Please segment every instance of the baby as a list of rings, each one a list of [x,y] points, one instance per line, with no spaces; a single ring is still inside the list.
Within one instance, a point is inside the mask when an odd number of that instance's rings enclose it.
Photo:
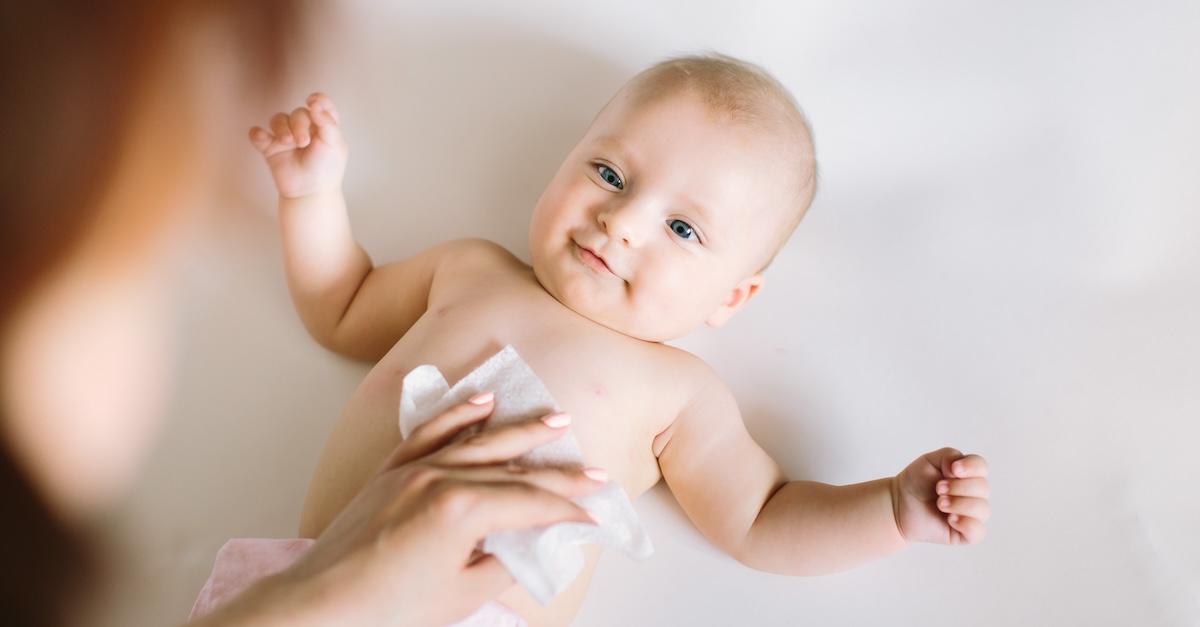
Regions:
[[[710,541],[751,568],[792,575],[830,574],[894,552],[914,541],[962,545],[982,541],[990,511],[986,461],[948,448],[925,454],[894,476],[846,486],[789,480],[747,433],[731,392],[711,368],[696,356],[663,343],[705,325],[720,326],[749,302],[764,286],[763,271],[797,225],[814,196],[816,172],[811,132],[789,92],[761,68],[721,54],[670,59],[636,75],[606,104],[562,164],[533,209],[530,230],[531,266],[493,242],[473,238],[442,243],[399,262],[376,267],[352,235],[341,187],[347,156],[338,112],[327,95],[316,93],[290,114],[275,114],[268,130],[252,128],[250,140],[265,157],[278,189],[287,281],[307,331],[322,345],[342,355],[378,361],[351,398],[321,456],[302,514],[301,535],[316,537],[354,496],[398,442],[397,412],[403,375],[421,364],[435,364],[452,384],[506,345],[513,344],[569,415],[588,464],[603,469],[635,499],[663,478],[690,519]],[[565,625],[578,610],[597,559],[592,549],[582,576],[544,608],[515,586],[498,600],[533,625]]]

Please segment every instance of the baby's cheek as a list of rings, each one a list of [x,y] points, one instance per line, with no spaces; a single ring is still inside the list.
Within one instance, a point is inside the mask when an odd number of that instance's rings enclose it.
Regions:
[[[691,296],[676,286],[670,274],[644,275],[633,283],[634,288],[629,293],[630,305],[635,317],[643,328],[652,328],[661,334],[663,329],[677,328],[681,322],[682,314],[691,308]]]
[[[554,232],[561,230],[564,213],[563,209],[564,205],[563,200],[559,195],[548,190],[535,207],[531,217],[530,228],[531,245],[536,244],[538,240],[548,240]]]
[[[529,245],[532,253],[544,253],[549,236],[550,224],[547,216],[542,211],[535,211],[531,219],[529,234]]]

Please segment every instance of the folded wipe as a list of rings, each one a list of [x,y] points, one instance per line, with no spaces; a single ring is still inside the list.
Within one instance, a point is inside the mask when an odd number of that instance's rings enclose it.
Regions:
[[[591,511],[600,520],[600,524],[561,523],[547,527],[489,534],[485,540],[483,550],[496,556],[513,576],[542,605],[564,589],[578,576],[584,565],[584,556],[579,544],[592,543],[619,550],[637,559],[648,557],[654,551],[626,493],[615,481],[610,481],[600,490],[590,496],[575,498],[575,502]],[[497,398],[496,409],[487,423],[488,428],[536,418],[560,410],[545,386],[511,346],[506,347],[450,388],[439,370],[430,364],[417,367],[404,377],[400,406],[400,431],[406,439],[416,427],[454,405],[461,403],[479,392],[493,391]],[[517,459],[516,463],[525,466],[582,467],[584,460],[576,439],[571,432],[558,439],[536,448]]]

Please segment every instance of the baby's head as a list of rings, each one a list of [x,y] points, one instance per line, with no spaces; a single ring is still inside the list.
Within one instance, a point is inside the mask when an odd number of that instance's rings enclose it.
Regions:
[[[530,229],[531,264],[541,285],[564,305],[599,324],[644,341],[661,341],[682,336],[703,324],[721,326],[764,285],[762,273],[803,216],[815,193],[816,175],[812,136],[805,118],[786,89],[761,68],[720,54],[672,59],[649,68],[631,79],[605,106],[561,166],[535,206]]]

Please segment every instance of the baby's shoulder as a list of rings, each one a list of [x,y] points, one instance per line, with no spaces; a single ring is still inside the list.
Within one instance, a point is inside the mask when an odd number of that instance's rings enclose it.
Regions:
[[[710,365],[700,357],[683,349],[664,344],[657,344],[654,353],[654,370],[663,374],[668,374],[672,380],[682,385],[686,392],[690,395],[713,385],[725,386],[720,377]]]
[[[465,238],[445,242],[439,246],[440,252],[431,292],[452,292],[466,284],[484,280],[488,281],[495,280],[498,275],[518,275],[528,268],[522,261],[500,244],[481,238]]]
[[[675,408],[670,414],[670,418],[658,431],[654,437],[651,449],[656,457],[660,455],[676,431],[681,420],[692,408],[725,407],[734,402],[729,388],[721,377],[708,363],[698,356],[678,348],[662,345],[664,349],[659,356],[663,361],[658,365],[657,376],[672,383],[671,389],[674,393]]]
[[[526,265],[503,246],[495,242],[481,238],[464,238],[444,242],[443,260],[438,271],[450,273],[468,271],[476,271],[482,268],[491,269],[502,269],[508,266],[520,267]]]

